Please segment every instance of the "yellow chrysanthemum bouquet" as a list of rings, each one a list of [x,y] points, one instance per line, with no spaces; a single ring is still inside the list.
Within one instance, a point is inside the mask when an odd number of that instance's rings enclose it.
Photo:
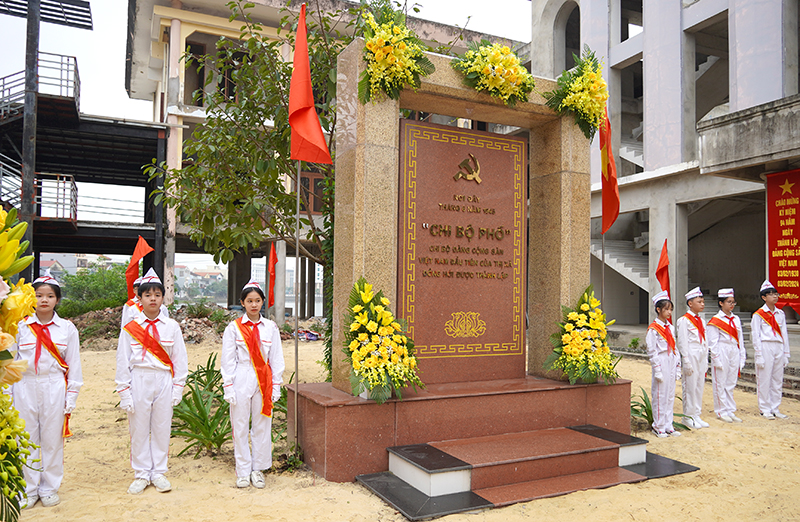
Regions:
[[[436,69],[423,52],[424,45],[414,33],[405,24],[405,15],[386,6],[375,9],[378,20],[371,12],[366,14],[363,30],[365,41],[363,58],[368,65],[358,81],[358,98],[363,104],[375,99],[384,92],[390,99],[398,99],[403,88],[408,85],[415,89],[419,87],[422,76],[427,76]]]
[[[606,322],[606,316],[600,307],[600,303],[595,297],[591,284],[580,298],[575,308],[562,306],[563,322],[559,323],[559,331],[550,337],[555,348],[545,361],[544,366],[546,370],[562,370],[572,384],[580,380],[585,383],[593,383],[602,378],[606,384],[613,384],[618,376],[615,368],[621,357],[612,354],[607,343],[607,327],[613,324],[614,320]]]
[[[507,46],[483,40],[478,44],[472,42],[468,44],[469,49],[463,57],[454,58],[451,63],[454,69],[463,73],[464,84],[479,91],[487,91],[491,96],[499,98],[508,106],[514,106],[517,101],[525,101],[534,88],[534,80],[531,74],[521,65],[518,56]]]
[[[415,387],[425,387],[417,374],[417,363],[414,353],[414,343],[405,333],[401,320],[394,317],[389,308],[390,302],[381,291],[374,293],[371,285],[366,282],[365,278],[361,277],[354,286],[349,297],[348,311],[345,315],[345,346],[344,351],[351,364],[352,371],[350,377],[353,394],[358,395],[367,390],[370,398],[381,404],[390,398],[393,391],[398,398],[402,398],[401,389],[410,385]]]
[[[575,65],[572,69],[563,72],[557,81],[558,88],[549,92],[542,93],[548,106],[558,113],[572,112],[576,123],[590,141],[604,119],[604,113],[608,96],[607,84],[603,78],[600,64],[592,50],[586,45],[581,57],[574,55]]]
[[[0,277],[0,354],[0,492],[0,519],[4,521],[15,521],[19,518],[21,497],[25,494],[25,483],[23,469],[34,445],[30,441],[30,436],[25,430],[25,423],[13,405],[11,396],[4,391],[11,385],[19,381],[27,367],[27,361],[14,361],[14,356],[8,349],[13,345],[19,322],[25,317],[33,313],[35,308],[35,292],[30,284],[21,279],[16,284],[8,285],[5,280],[26,268],[33,261],[33,256],[20,257],[28,247],[28,242],[19,243],[27,228],[27,222],[18,223],[16,209],[7,212],[0,210]]]

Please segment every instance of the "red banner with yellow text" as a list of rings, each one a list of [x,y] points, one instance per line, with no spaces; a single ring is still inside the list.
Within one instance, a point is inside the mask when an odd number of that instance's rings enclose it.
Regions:
[[[800,214],[800,169],[767,175],[767,207],[769,279],[780,294],[778,305],[782,307],[788,305],[800,312],[800,229],[797,225],[797,220]]]

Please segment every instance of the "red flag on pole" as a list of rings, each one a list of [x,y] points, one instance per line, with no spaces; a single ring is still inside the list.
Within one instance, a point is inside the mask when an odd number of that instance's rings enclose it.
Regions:
[[[669,296],[670,292],[669,263],[667,245],[667,240],[665,239],[656,271],[656,277],[660,284],[662,290],[666,290]]]
[[[267,308],[274,306],[274,291],[275,283],[277,258],[274,242],[271,245],[270,255],[268,262],[268,271],[270,275],[270,283],[268,291],[268,301]]]
[[[143,257],[154,250],[141,236],[139,236],[132,257],[126,270],[126,280],[128,292],[128,298],[130,299],[134,297],[133,288],[133,284],[139,274],[139,262]]]
[[[289,123],[291,127],[291,159],[320,163],[332,164],[332,162],[318,117],[316,113],[313,95],[308,51],[306,21],[306,4],[302,5],[297,31],[289,100]]]
[[[611,131],[607,108],[606,106],[604,118],[599,130],[599,143],[601,151],[602,181],[602,232],[604,235],[616,220],[619,214],[620,203],[619,190],[617,180],[616,166],[611,146]]]

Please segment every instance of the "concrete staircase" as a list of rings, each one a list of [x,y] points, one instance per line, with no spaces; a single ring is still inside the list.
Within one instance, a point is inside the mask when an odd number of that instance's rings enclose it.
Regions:
[[[630,140],[632,141],[623,141],[620,146],[619,153],[620,158],[624,159],[644,169],[643,154],[643,143],[639,141]]]
[[[607,266],[644,290],[649,291],[648,284],[649,258],[647,254],[635,250],[634,241],[614,240],[605,240],[605,260],[602,255],[602,239],[592,239],[590,247],[592,255],[605,262]]]

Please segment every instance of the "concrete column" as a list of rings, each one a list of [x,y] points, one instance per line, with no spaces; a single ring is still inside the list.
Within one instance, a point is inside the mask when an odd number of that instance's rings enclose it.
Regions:
[[[649,299],[661,291],[660,284],[655,276],[664,242],[667,238],[668,255],[670,260],[669,271],[671,287],[669,291],[670,296],[675,303],[676,295],[674,290],[677,278],[676,269],[677,264],[676,251],[677,242],[676,231],[676,220],[677,206],[672,199],[653,198],[649,211]],[[651,300],[649,304],[649,322],[655,319],[655,313]]]
[[[174,208],[166,207],[166,231],[164,245],[165,250],[163,271],[165,288],[165,303],[170,304],[174,302],[174,280],[175,240],[177,228],[177,216]],[[167,106],[176,105],[180,88],[179,70],[182,45],[181,30],[181,20],[173,19],[170,26],[169,60],[168,65],[168,97]],[[174,115],[167,115],[167,122],[172,125],[167,140],[167,168],[172,169],[182,168],[182,155],[183,129],[179,127],[182,123],[182,117]]]
[[[274,305],[275,321],[279,327],[285,323],[285,304],[286,282],[286,245],[285,241],[275,241],[277,260],[275,270],[276,276],[274,286]]]
[[[590,225],[589,214],[590,200],[589,143],[569,115],[530,130],[530,151],[530,167],[529,190],[530,199],[528,255],[528,374],[559,378],[562,372],[544,372],[543,362],[553,349],[549,339],[555,323],[561,321],[560,305],[573,305],[589,284],[590,276]]]
[[[243,287],[249,282],[251,273],[251,260],[248,254],[242,253],[237,253],[232,261],[228,265],[228,291],[227,302],[229,307],[240,304],[239,298]]]
[[[687,309],[685,295],[689,291],[688,280],[689,279],[688,248],[689,241],[688,234],[688,206],[683,204],[677,204],[675,211],[676,220],[675,223],[675,279],[671,280],[674,291],[673,302],[676,306],[673,315],[677,321],[677,317],[679,317],[686,313]]]
[[[357,82],[365,64],[361,56],[363,41],[355,40],[338,57],[337,105],[340,109],[336,137],[336,166],[337,180],[335,209],[336,215],[334,257],[337,268],[334,272],[333,349],[332,383],[335,388],[351,393],[349,380],[350,368],[344,359],[342,320],[352,286],[360,276],[366,276],[376,291],[380,289],[393,304],[397,302],[398,207],[399,131],[398,118],[400,107],[399,101],[385,99],[374,103],[361,104],[357,99]]]
[[[681,27],[682,0],[664,0],[660,1],[643,2],[643,15],[644,133],[644,170],[648,171],[686,161],[686,140],[694,139],[694,133],[688,132],[695,125],[692,117],[690,126],[683,111],[684,104],[694,105],[694,100],[687,100],[689,77],[694,83],[694,77],[684,70],[684,50],[687,38]],[[694,71],[693,59],[690,72]]]
[[[316,264],[310,259],[306,260],[308,266],[306,274],[307,274],[306,291],[306,317],[313,317],[316,315],[315,310],[315,290]]]
[[[301,256],[299,265],[300,267],[300,274],[296,281],[300,285],[297,293],[299,302],[295,304],[295,315],[299,318],[306,318],[307,296],[308,275],[306,259]]]
[[[730,54],[729,75],[731,112],[737,111],[776,100],[797,92],[798,72],[797,34],[798,28],[797,0],[778,0],[767,2],[753,2],[749,0],[729,0],[728,22]]]

